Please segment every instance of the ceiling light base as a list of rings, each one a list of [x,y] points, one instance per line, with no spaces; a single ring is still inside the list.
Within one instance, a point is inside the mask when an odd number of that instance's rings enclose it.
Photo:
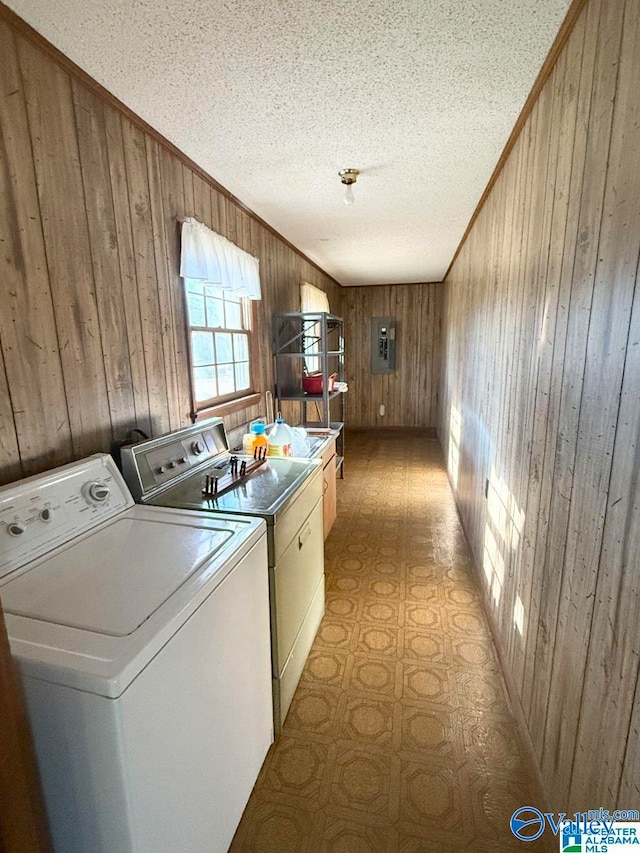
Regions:
[[[339,175],[342,183],[348,186],[356,183],[358,177],[360,173],[359,169],[353,168],[347,168],[339,171]]]

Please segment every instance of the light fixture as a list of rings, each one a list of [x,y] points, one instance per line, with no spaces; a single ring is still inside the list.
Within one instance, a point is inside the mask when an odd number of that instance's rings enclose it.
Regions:
[[[339,175],[342,183],[346,186],[344,197],[344,201],[345,205],[352,205],[355,200],[353,189],[353,185],[355,184],[360,173],[358,169],[354,168],[347,168],[339,171]]]

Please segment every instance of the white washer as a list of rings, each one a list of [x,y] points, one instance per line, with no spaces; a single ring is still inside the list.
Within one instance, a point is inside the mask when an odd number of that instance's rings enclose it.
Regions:
[[[221,853],[227,850],[273,737],[266,526],[263,520],[136,506],[110,456],[98,455],[0,489],[0,590],[12,651],[20,671],[55,849],[61,853],[171,853],[178,851]]]

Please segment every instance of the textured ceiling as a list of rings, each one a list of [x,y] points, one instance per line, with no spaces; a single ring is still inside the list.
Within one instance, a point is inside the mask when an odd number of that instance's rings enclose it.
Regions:
[[[220,0],[10,0],[7,4],[78,64],[344,285],[440,280],[446,270],[568,8],[567,0]],[[337,171],[347,166],[361,169],[354,206],[345,207]]]

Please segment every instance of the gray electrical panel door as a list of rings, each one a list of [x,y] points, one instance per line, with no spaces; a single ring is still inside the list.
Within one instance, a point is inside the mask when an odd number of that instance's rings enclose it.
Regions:
[[[396,319],[391,317],[373,317],[372,321],[371,354],[371,370],[373,374],[387,374],[395,372],[396,366]]]

